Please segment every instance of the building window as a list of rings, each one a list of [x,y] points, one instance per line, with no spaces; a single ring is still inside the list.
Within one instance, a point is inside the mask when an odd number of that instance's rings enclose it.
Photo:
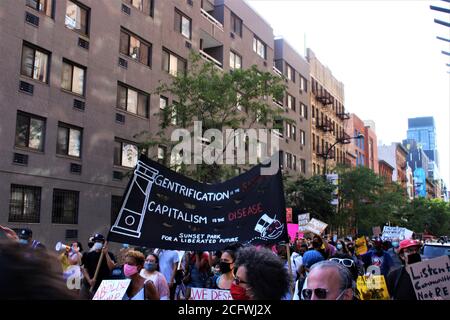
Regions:
[[[162,65],[162,69],[170,74],[174,76],[176,76],[179,74],[184,74],[186,71],[186,60],[183,59],[164,49],[163,50]]]
[[[57,189],[54,189],[53,196],[53,204],[52,219],[52,223],[61,224],[78,224],[79,191],[73,191]]]
[[[300,76],[300,90],[304,92],[307,92],[307,82],[306,78],[305,78],[302,76]]]
[[[286,167],[289,169],[293,169],[293,156],[289,153],[286,152]]]
[[[18,112],[17,115],[16,126],[15,145],[19,147],[24,147],[40,151],[44,151],[45,132],[45,128],[46,122],[44,118],[39,117],[29,114]]]
[[[295,83],[295,69],[288,64],[286,62],[287,78]]]
[[[119,213],[121,208],[122,201],[122,197],[120,196],[116,196],[112,195],[111,200],[111,225],[113,225],[117,219]]]
[[[167,150],[168,149],[164,146],[159,145],[158,148],[158,153],[157,158],[159,163],[164,164],[165,162]]]
[[[234,70],[235,69],[241,69],[242,67],[242,57],[239,55],[231,51],[230,52],[230,68]]]
[[[300,159],[300,169],[301,173],[306,174],[306,160],[304,159]]]
[[[295,97],[294,97],[289,94],[287,94],[287,102],[288,108],[294,111],[296,111],[296,104]]]
[[[149,94],[142,92],[130,87],[123,85],[125,84],[118,83],[117,100],[117,107],[131,113],[144,117],[149,118]]]
[[[295,142],[296,138],[296,126],[288,123],[287,122],[286,127],[287,137],[293,139]]]
[[[306,119],[308,119],[308,109],[306,105],[302,103],[300,103],[300,116]]]
[[[313,163],[313,174],[316,174],[316,165],[317,164]]]
[[[128,56],[135,60],[148,66],[151,66],[152,46],[151,44],[127,31],[125,29],[121,29],[120,38],[120,53]]]
[[[57,143],[57,154],[81,158],[82,129],[80,128],[61,123],[58,124]]]
[[[300,131],[300,144],[303,146],[307,145],[306,144],[306,135],[305,131],[301,130]]]
[[[238,35],[240,36],[238,37],[242,37],[242,27],[243,23],[241,19],[237,17],[234,13],[231,12],[231,31]]]
[[[65,20],[65,24],[68,28],[76,31],[84,35],[88,36],[88,31],[89,13],[90,9],[75,2],[70,0],[68,0],[67,3]]]
[[[175,9],[175,31],[176,31],[182,34],[185,38],[190,39],[191,39],[191,19],[179,11]]]
[[[77,94],[84,96],[85,90],[86,68],[64,59],[62,67],[62,83],[61,85],[64,90],[70,91]]]
[[[50,17],[53,17],[53,7],[54,3],[52,2],[55,0],[26,0],[26,5]]]
[[[115,140],[114,157],[114,165],[126,167],[133,168],[135,167],[138,159],[138,149],[137,145],[127,142],[119,140]]]
[[[255,36],[254,35],[253,42],[253,51],[258,54],[261,58],[266,59],[266,45],[259,39]]]
[[[163,96],[160,96],[160,101],[159,106],[161,110],[165,109],[167,107],[168,103],[168,98]]]
[[[153,17],[154,11],[154,0],[124,0],[124,2],[132,6],[138,10]]]
[[[21,75],[23,75],[42,82],[48,83],[49,65],[49,61],[50,53],[44,50],[30,44],[24,43],[22,50],[21,71]]]
[[[9,217],[8,221],[11,222],[36,223],[40,223],[40,213],[41,191],[41,187],[28,186],[22,185],[11,184],[10,198],[9,207]]]

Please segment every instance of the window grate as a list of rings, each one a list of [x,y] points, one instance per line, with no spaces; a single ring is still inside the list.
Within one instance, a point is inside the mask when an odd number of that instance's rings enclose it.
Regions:
[[[76,229],[66,229],[65,232],[65,238],[66,240],[71,239],[78,239],[78,230]]]
[[[20,85],[19,87],[20,91],[33,95],[34,89],[34,85],[31,84],[24,81],[20,81]]]
[[[55,189],[54,188],[53,198],[52,223],[61,224],[78,224],[79,191],[74,191]]]
[[[13,159],[13,163],[16,164],[27,165],[28,163],[28,155],[18,153],[14,153]]]
[[[122,5],[122,12],[123,12],[128,15],[131,15],[131,9],[127,6],[123,4]]]
[[[38,187],[12,184],[11,189],[9,207],[9,222],[40,223],[40,214],[41,192],[41,187]]]
[[[85,40],[86,39],[79,38],[78,42],[78,46],[79,46],[87,50],[89,49],[89,41]]]
[[[85,102],[81,100],[75,99],[74,98],[74,102],[73,107],[80,110],[85,110]]]
[[[125,115],[118,113],[116,113],[116,122],[123,124],[125,123]]]
[[[74,163],[71,163],[70,166],[70,172],[73,173],[77,174],[81,174],[82,170],[82,165]]]
[[[25,19],[25,21],[37,27],[39,26],[39,17],[36,16],[28,12],[26,12]]]
[[[128,65],[127,61],[124,59],[119,57],[119,63],[118,63],[120,67],[122,67],[126,69],[127,69]]]

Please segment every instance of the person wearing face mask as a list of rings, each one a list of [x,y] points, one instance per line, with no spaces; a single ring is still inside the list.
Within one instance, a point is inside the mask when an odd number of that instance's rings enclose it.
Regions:
[[[33,249],[45,249],[45,247],[41,242],[32,239],[33,235],[33,231],[27,228],[25,228],[21,230],[20,231],[18,235],[19,240],[18,242],[23,245],[31,247]]]
[[[350,255],[350,254],[346,245],[344,241],[342,240],[338,240],[336,246],[337,252],[334,254],[343,254]]]
[[[235,276],[230,288],[230,292],[233,300],[280,300],[285,296],[289,289],[289,275],[287,271],[283,266],[281,259],[266,248],[258,248],[252,246],[239,249],[234,268],[236,269]]]
[[[219,262],[220,276],[216,280],[216,288],[223,290],[230,290],[234,277],[233,270],[234,272],[235,252],[231,250],[225,250],[222,254]]]
[[[151,253],[146,257],[143,270],[141,270],[140,275],[145,278],[151,280],[155,286],[158,293],[160,297],[160,300],[170,300],[170,294],[169,287],[165,278],[163,274],[159,270],[159,259],[157,254]]]
[[[361,259],[364,264],[364,268],[366,269],[371,266],[375,266],[380,268],[381,274],[386,278],[393,264],[392,258],[387,252],[383,250],[382,241],[379,237],[372,240],[373,248],[363,255],[362,254]]]
[[[123,267],[125,276],[129,279],[131,279],[131,281],[124,296],[122,300],[159,300],[160,296],[153,282],[149,279],[147,279],[141,276],[140,273],[144,266],[145,257],[141,252],[132,250],[127,253],[125,259],[125,263]]]
[[[402,266],[391,271],[388,275],[386,279],[387,286],[391,299],[396,300],[417,300],[414,288],[410,277],[406,269],[407,266],[421,261],[420,251],[421,247],[420,241],[416,240],[402,240],[399,245],[399,257],[402,263]]]
[[[392,239],[391,243],[391,247],[387,250],[388,254],[391,256],[393,263],[392,268],[391,266],[391,271],[397,268],[402,266],[402,263],[398,255],[399,244],[399,240],[397,237],[396,239]]]
[[[313,238],[312,245],[313,249],[318,251],[323,255],[324,259],[327,259],[332,256],[336,253],[336,248],[325,240],[324,241],[320,235],[314,235]]]
[[[108,251],[107,243],[103,235],[99,234],[95,234],[93,238],[94,243],[90,252],[84,254],[81,259],[82,271],[84,278],[82,291],[84,296],[87,297],[94,294],[100,285],[102,281],[110,276],[112,271],[116,265],[116,260],[114,255]],[[96,280],[94,277],[101,255],[103,250],[103,256]],[[93,289],[90,294],[88,293],[93,286]]]

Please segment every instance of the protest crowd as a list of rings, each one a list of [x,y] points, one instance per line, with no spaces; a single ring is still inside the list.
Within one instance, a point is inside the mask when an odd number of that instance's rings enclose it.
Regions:
[[[416,294],[406,267],[421,262],[420,250],[424,242],[412,238],[400,241],[396,239],[382,240],[381,235],[354,239],[350,236],[339,238],[308,233],[294,239],[288,244],[253,245],[231,244],[216,252],[198,251],[187,252],[154,248],[132,247],[124,244],[116,254],[109,251],[107,241],[102,234],[94,234],[89,238],[87,251],[79,241],[66,245],[58,243],[55,250],[45,247],[32,237],[32,231],[26,228],[18,233],[2,225],[0,241],[0,299],[93,299],[104,280],[130,280],[124,289],[122,300],[196,300],[208,290],[221,294],[223,299],[236,300],[364,300],[375,299],[416,300]],[[375,288],[369,284],[372,278],[381,280]]]

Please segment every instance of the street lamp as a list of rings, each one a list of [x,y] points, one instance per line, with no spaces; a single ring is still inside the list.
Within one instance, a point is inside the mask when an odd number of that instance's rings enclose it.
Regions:
[[[327,165],[326,165],[328,157],[330,152],[336,144],[340,143],[344,143],[352,139],[359,139],[364,138],[364,134],[363,136],[360,132],[357,136],[346,138],[338,138],[335,143],[330,146],[326,152],[326,153],[324,156],[324,168],[323,175],[326,180]]]

